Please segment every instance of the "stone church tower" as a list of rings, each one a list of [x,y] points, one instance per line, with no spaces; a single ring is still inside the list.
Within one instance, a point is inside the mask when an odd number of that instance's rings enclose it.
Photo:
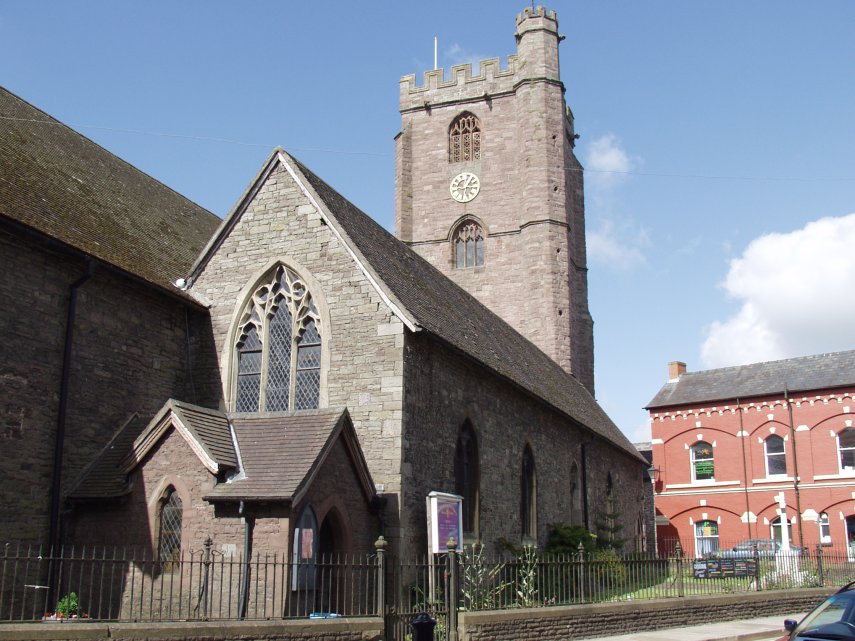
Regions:
[[[496,58],[480,62],[480,73],[473,76],[470,64],[454,66],[447,80],[442,69],[425,72],[423,85],[417,86],[415,75],[403,77],[400,84],[401,133],[396,138],[396,235],[528,338],[594,393],[593,322],[588,309],[584,205],[582,168],[573,151],[575,140],[573,117],[564,100],[565,89],[560,79],[558,46],[561,40],[556,14],[540,7],[526,10],[517,17],[517,54],[509,56],[506,70]]]

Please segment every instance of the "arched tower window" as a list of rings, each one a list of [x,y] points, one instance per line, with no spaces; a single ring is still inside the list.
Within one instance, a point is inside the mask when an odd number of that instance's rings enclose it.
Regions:
[[[521,514],[522,534],[524,539],[536,540],[537,536],[537,527],[536,518],[537,514],[536,503],[536,476],[535,463],[532,451],[529,445],[526,445],[523,454],[521,473]]]
[[[453,121],[449,129],[449,162],[453,163],[476,160],[480,160],[481,146],[481,130],[478,118],[469,112],[464,112]]]
[[[479,500],[480,486],[478,449],[476,435],[470,423],[466,421],[460,431],[457,441],[455,455],[455,492],[463,497],[463,526],[464,534],[477,538],[479,521]]]
[[[784,439],[780,436],[773,434],[766,439],[764,444],[767,476],[787,475],[786,465],[785,446]]]
[[[180,561],[182,521],[183,513],[182,503],[175,489],[170,488],[160,507],[158,518],[158,557],[160,562],[166,566],[171,566],[176,564]]]
[[[301,279],[293,270],[280,264],[255,291],[243,311],[239,321],[236,344],[236,381],[235,410],[239,412],[272,411],[284,411],[300,409],[313,409],[319,407],[322,333],[319,314],[310,293]]]
[[[714,466],[713,449],[710,443],[699,441],[691,447],[691,468],[693,481],[714,480]]]
[[[454,259],[456,268],[464,268],[484,265],[484,239],[482,227],[474,220],[464,220],[456,229],[453,235]]]

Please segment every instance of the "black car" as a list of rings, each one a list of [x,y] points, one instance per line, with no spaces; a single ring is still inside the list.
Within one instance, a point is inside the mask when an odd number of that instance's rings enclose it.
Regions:
[[[788,634],[782,637],[777,641],[825,641],[829,640],[846,641],[855,641],[855,582],[851,582],[843,587],[804,617],[800,623],[793,620],[785,620],[784,627]]]

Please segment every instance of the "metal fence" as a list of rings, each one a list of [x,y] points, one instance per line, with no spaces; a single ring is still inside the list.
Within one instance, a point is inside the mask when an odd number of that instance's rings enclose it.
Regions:
[[[68,617],[99,620],[144,621],[294,618],[313,616],[377,616],[378,561],[375,555],[323,555],[314,562],[294,562],[284,553],[255,554],[249,558],[219,553],[208,543],[202,551],[182,553],[178,558],[163,563],[151,550],[135,548],[62,548],[53,555],[41,547],[6,544],[0,562],[0,621],[33,621]]]
[[[442,641],[456,626],[457,610],[488,610],[731,593],[799,587],[839,586],[855,579],[855,564],[848,549],[821,547],[788,555],[763,555],[756,549],[747,554],[724,553],[695,559],[678,554],[664,558],[621,556],[613,550],[549,556],[526,547],[515,555],[488,557],[482,548],[425,557],[416,561],[385,559],[384,542],[379,542],[375,555],[326,555],[313,562],[293,562],[287,553],[256,554],[248,559],[216,551],[210,542],[201,551],[187,552],[170,562],[159,561],[151,551],[134,548],[63,548],[53,555],[38,547],[6,544],[0,556],[0,621],[35,621],[63,616],[97,620],[146,621],[293,618],[340,616],[385,616],[387,639],[404,641],[411,632],[409,625],[417,613],[427,611],[437,620],[436,638]]]

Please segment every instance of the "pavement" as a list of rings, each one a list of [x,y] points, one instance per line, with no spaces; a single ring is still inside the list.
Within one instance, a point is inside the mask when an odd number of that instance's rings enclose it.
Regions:
[[[595,637],[596,641],[770,641],[777,640],[785,634],[783,623],[784,619],[802,620],[804,613],[785,615],[777,615],[747,619],[703,624],[691,626],[665,629],[647,632],[638,632],[629,634],[601,637]]]

